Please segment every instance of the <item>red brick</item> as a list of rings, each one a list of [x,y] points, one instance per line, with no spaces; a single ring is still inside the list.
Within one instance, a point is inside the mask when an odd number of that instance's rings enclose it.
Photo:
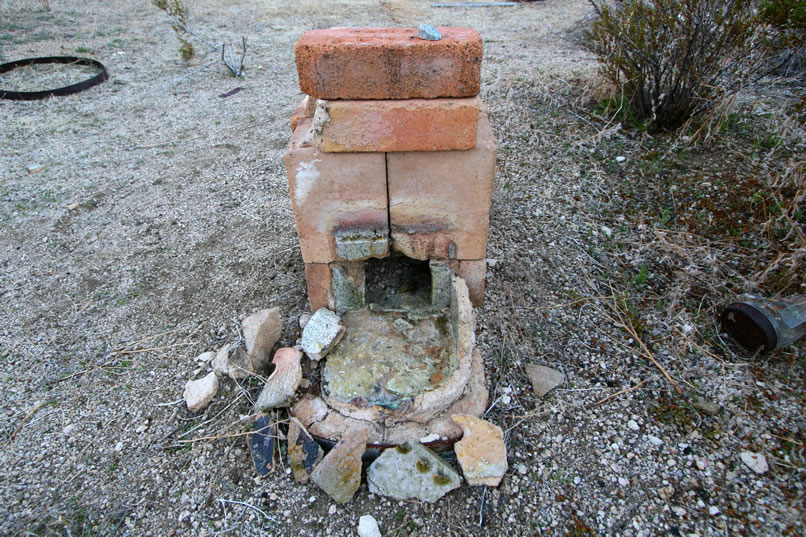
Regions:
[[[305,263],[305,272],[309,299],[311,304],[312,311],[316,312],[319,308],[324,308],[334,309],[334,299],[332,293],[332,289],[331,272],[329,264],[323,263]]]
[[[399,99],[453,97],[471,97],[479,94],[482,53],[482,41],[478,32],[469,28],[439,27],[443,39],[436,42],[417,38],[417,28],[334,28],[309,31],[302,35],[294,46],[300,87],[304,93],[322,99]]]
[[[290,118],[290,124],[292,135],[299,123],[304,119],[313,117],[316,106],[316,100],[306,95],[305,97],[292,114]]]
[[[317,147],[324,152],[375,152],[463,150],[472,148],[475,144],[480,102],[478,97],[457,99],[361,100],[320,100],[314,116],[314,139]]]
[[[343,259],[337,253],[335,232],[373,232],[377,234],[388,234],[388,224],[385,153],[324,153],[312,146],[311,120],[306,119],[301,122],[292,137],[285,155],[286,171],[303,260],[307,263],[326,263]]]
[[[485,259],[490,207],[496,158],[496,144],[486,113],[481,113],[479,119],[476,146],[468,151],[414,152],[387,153],[387,168],[390,223],[393,248],[414,259]]]

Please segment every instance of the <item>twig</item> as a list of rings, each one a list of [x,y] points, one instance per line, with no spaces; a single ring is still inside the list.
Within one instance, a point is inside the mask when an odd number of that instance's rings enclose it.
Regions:
[[[46,405],[52,401],[55,401],[55,399],[39,402],[23,419],[16,429],[14,430],[6,444],[10,444],[23,427],[30,419],[33,415]]]
[[[182,398],[175,401],[155,404],[156,407],[160,407],[171,406],[175,405],[184,401],[184,399]]]
[[[635,390],[639,388],[643,385],[648,382],[649,379],[645,379],[636,385],[632,387],[625,389],[621,390],[586,406],[585,408],[588,409],[599,405],[609,400],[618,396]]]
[[[180,346],[186,346],[195,344],[190,342],[180,342],[174,344],[156,347],[152,347],[143,349],[123,350],[117,351],[113,351],[106,357],[114,357],[123,355],[136,354],[148,352],[152,352],[170,349]]]
[[[483,513],[485,502],[486,497],[487,487],[483,487],[483,492],[479,510],[479,520],[477,525],[479,528],[482,527],[483,523]]]
[[[218,497],[217,501],[223,504],[227,503],[239,505],[253,510],[261,514],[268,520],[272,522],[277,523],[277,521],[272,518],[262,510],[248,503],[234,500],[230,500],[219,498]]]

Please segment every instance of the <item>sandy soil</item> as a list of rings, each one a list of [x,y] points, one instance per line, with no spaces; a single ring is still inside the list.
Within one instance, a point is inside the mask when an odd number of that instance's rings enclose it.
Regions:
[[[44,55],[86,55],[106,64],[111,80],[79,95],[33,102],[0,101],[0,298],[0,440],[0,533],[14,535],[354,535],[359,515],[374,514],[385,535],[760,535],[803,534],[803,369],[796,357],[759,363],[733,349],[717,356],[689,345],[686,350],[655,348],[655,354],[689,393],[700,393],[722,408],[712,417],[675,398],[674,389],[607,310],[607,266],[614,264],[614,241],[634,238],[629,221],[602,233],[601,211],[609,202],[609,169],[586,157],[596,150],[615,158],[628,142],[619,135],[607,136],[569,104],[590,88],[596,62],[568,39],[570,30],[589,10],[586,0],[555,0],[502,8],[432,8],[427,1],[190,2],[190,28],[214,42],[248,40],[245,79],[236,79],[196,40],[197,56],[184,64],[168,17],[146,1],[50,0],[49,12],[32,0],[0,3],[0,61]],[[487,418],[506,429],[511,470],[498,490],[463,487],[433,505],[390,501],[369,494],[365,483],[351,503],[337,507],[313,485],[297,486],[284,466],[264,480],[257,477],[241,436],[204,438],[244,433],[259,380],[228,384],[204,414],[193,417],[179,401],[185,382],[204,373],[193,358],[235,336],[237,320],[259,308],[280,306],[286,321],[281,344],[292,344],[299,335],[298,315],[307,309],[303,271],[281,157],[290,136],[288,118],[300,100],[292,46],[304,30],[334,26],[417,25],[476,27],[484,39],[483,91],[500,149],[488,258],[493,258],[486,304],[479,312],[479,340],[488,368],[492,408]],[[568,384],[541,400],[533,395],[522,366],[533,361],[564,371]],[[737,456],[744,449],[767,454],[772,470],[754,475]],[[692,320],[670,312],[668,324],[690,332]],[[621,390],[630,390],[600,405],[590,405]]]

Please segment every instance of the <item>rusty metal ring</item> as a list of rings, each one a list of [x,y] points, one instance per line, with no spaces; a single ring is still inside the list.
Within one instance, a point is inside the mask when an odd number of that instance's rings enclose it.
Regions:
[[[41,57],[18,60],[0,65],[0,73],[8,72],[16,68],[36,64],[60,63],[92,66],[100,69],[99,74],[80,82],[59,88],[28,92],[4,90],[0,87],[0,99],[17,100],[39,100],[51,96],[65,96],[80,92],[97,85],[107,80],[109,75],[104,65],[93,59],[68,56],[53,56],[51,57]]]

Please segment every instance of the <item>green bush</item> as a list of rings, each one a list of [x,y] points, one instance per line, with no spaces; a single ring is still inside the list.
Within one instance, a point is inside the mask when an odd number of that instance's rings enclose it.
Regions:
[[[737,91],[763,64],[759,23],[753,0],[626,0],[616,3],[611,0],[589,0],[598,15],[586,33],[585,46],[599,57],[603,75],[615,85],[632,115],[645,123],[650,131],[674,129],[680,126],[693,116],[711,108],[725,97]]]

